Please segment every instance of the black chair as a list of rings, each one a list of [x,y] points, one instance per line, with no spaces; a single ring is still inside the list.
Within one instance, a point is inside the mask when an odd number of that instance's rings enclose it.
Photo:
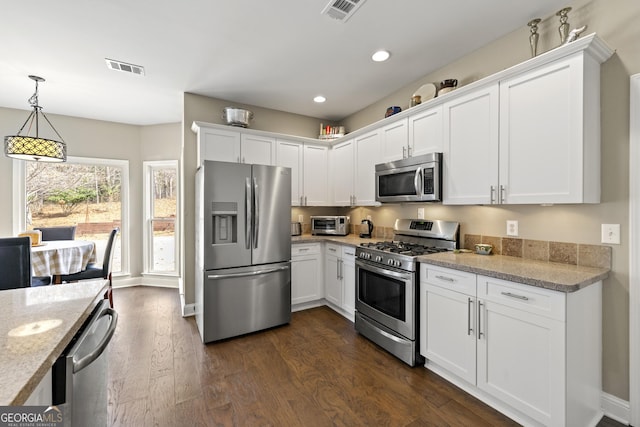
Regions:
[[[74,240],[75,238],[76,226],[59,226],[55,227],[35,227],[34,230],[39,230],[42,234],[42,241],[63,240]]]
[[[50,285],[51,281],[50,277],[36,277],[32,278],[31,268],[31,242],[29,237],[13,237],[9,238],[0,238],[0,290],[14,289],[32,286]]]
[[[61,276],[61,281],[66,282],[70,282],[82,280],[103,278],[109,280],[109,286],[106,295],[110,302],[110,305],[113,309],[112,288],[112,276],[111,272],[113,256],[113,249],[115,241],[119,228],[117,227],[110,232],[110,234],[105,251],[102,265],[92,263],[88,264],[86,269],[78,273]]]

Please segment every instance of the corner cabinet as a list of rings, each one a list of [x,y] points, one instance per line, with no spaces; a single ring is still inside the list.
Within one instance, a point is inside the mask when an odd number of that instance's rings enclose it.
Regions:
[[[451,93],[457,95],[443,104],[444,128],[444,151],[443,204],[529,204],[600,203],[600,64],[614,54],[612,50],[593,34],[569,44],[550,51],[495,75]]]
[[[572,293],[564,293],[422,263],[420,285],[420,352],[426,359],[425,366],[522,424],[540,426],[572,426],[595,425],[601,416],[600,403],[601,379],[601,295],[602,283],[598,282]]]

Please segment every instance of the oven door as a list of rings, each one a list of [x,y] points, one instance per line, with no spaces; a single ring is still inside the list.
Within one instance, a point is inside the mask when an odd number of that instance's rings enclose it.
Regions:
[[[360,313],[383,325],[410,340],[416,340],[415,326],[416,292],[415,273],[394,269],[389,267],[381,268],[356,259],[356,310]]]

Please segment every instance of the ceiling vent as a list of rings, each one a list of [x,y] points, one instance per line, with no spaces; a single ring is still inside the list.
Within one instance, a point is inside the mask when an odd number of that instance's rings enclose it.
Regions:
[[[106,63],[108,67],[113,70],[125,72],[143,76],[145,73],[144,68],[141,66],[127,63],[120,61],[105,58]]]
[[[331,0],[327,6],[322,10],[321,14],[325,14],[333,18],[341,21],[346,22],[366,0]]]

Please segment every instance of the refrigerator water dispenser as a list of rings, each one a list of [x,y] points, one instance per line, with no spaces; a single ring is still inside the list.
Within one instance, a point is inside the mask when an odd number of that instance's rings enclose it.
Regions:
[[[228,244],[237,242],[237,218],[238,214],[237,209],[237,203],[233,202],[213,202],[212,205],[212,244]]]

